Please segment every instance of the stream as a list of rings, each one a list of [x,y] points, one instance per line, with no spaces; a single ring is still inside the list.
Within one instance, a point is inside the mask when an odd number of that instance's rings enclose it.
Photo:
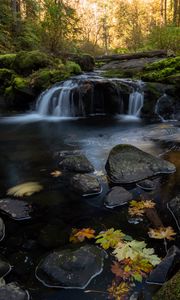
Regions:
[[[45,94],[46,102],[43,106],[40,99],[37,103],[38,108],[36,112],[0,118],[0,135],[1,139],[0,148],[0,193],[1,199],[6,198],[6,192],[9,188],[25,182],[36,181],[43,185],[43,191],[32,195],[27,200],[32,209],[31,219],[16,221],[1,213],[6,229],[5,238],[0,244],[1,254],[13,266],[11,272],[5,277],[6,283],[15,281],[28,290],[32,300],[63,300],[108,299],[106,291],[112,280],[113,276],[110,269],[111,257],[106,260],[103,272],[92,280],[86,289],[102,291],[97,293],[86,293],[82,290],[73,289],[72,290],[47,288],[35,278],[35,269],[41,258],[55,249],[60,248],[65,249],[68,243],[66,235],[70,234],[72,228],[94,227],[100,230],[113,227],[121,230],[135,239],[142,239],[146,241],[149,247],[153,247],[158,255],[162,257],[166,255],[163,243],[150,239],[147,234],[147,221],[130,221],[126,206],[109,209],[104,206],[103,200],[109,188],[106,178],[105,164],[109,153],[113,146],[120,144],[130,144],[158,157],[164,158],[174,163],[177,169],[176,173],[155,178],[157,185],[156,190],[149,192],[145,192],[135,185],[130,185],[127,189],[132,190],[135,198],[141,195],[147,199],[153,199],[157,204],[158,211],[165,225],[173,227],[176,232],[178,231],[175,221],[167,210],[166,203],[180,192],[180,156],[179,145],[174,142],[169,143],[165,142],[172,132],[178,130],[179,122],[153,123],[143,121],[137,116],[144,102],[137,88],[130,95],[131,106],[126,114],[119,113],[113,117],[105,115],[100,104],[97,115],[93,107],[89,114],[77,118],[72,101],[70,111],[63,99],[70,95],[70,90],[67,86],[74,90],[77,84],[71,81],[60,87],[61,93],[58,99],[53,98],[53,116],[48,116],[49,94]],[[99,196],[81,197],[71,192],[60,177],[54,178],[51,174],[54,170],[58,170],[60,155],[67,152],[85,154],[95,168],[97,176],[103,187],[103,192]],[[156,135],[165,137],[163,142],[151,138]],[[82,101],[79,107],[82,115],[84,111]],[[143,287],[139,284],[135,287],[137,291]],[[138,103],[133,104],[133,93]],[[174,244],[179,245],[178,234]],[[60,112],[59,106],[66,105]],[[57,86],[52,93],[57,92]],[[172,243],[168,242],[168,249]]]

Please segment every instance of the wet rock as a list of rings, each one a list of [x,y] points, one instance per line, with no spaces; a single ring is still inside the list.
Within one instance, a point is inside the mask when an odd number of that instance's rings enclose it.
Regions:
[[[167,202],[167,206],[169,210],[173,216],[177,224],[179,231],[180,229],[180,194],[174,198],[168,203]]]
[[[175,114],[174,105],[174,99],[166,94],[163,94],[158,100],[156,106],[156,112],[159,116],[165,120],[174,119],[174,112]]]
[[[161,262],[150,274],[147,280],[147,283],[150,284],[157,284],[161,285],[165,283],[168,279],[178,264],[180,264],[180,250],[178,247],[174,246],[172,246],[168,251],[167,255],[165,257]]]
[[[11,271],[11,267],[9,263],[5,261],[4,262],[1,258],[0,261],[0,278],[5,276]]]
[[[144,179],[151,177],[158,174],[164,173],[166,174],[175,172],[176,168],[173,164],[169,162],[153,156],[131,145],[125,144],[119,144],[112,149],[110,153],[105,167],[109,178],[113,183],[123,184],[137,182]]]
[[[119,206],[127,204],[131,199],[132,201],[132,194],[128,191],[125,189],[121,187],[116,186],[111,189],[111,190],[107,195],[104,202],[105,206],[109,208],[113,208]]]
[[[50,287],[69,288],[75,288],[84,289],[94,277],[101,273],[103,269],[104,253],[101,249],[95,246],[91,245],[85,245],[76,250],[72,249],[66,249],[61,251],[57,251],[50,254],[44,259],[41,261],[36,270],[36,276],[38,280],[42,282],[46,286]]]
[[[5,213],[9,215],[8,216],[15,220],[21,220],[28,219],[32,218],[30,216],[31,209],[30,205],[26,202],[22,200],[18,200],[9,198],[5,199],[1,199],[0,202],[0,210]]]
[[[70,188],[77,193],[83,196],[94,195],[92,194],[97,194],[101,193],[102,188],[99,182],[95,177],[85,174],[75,174],[70,180]]]
[[[16,283],[10,283],[6,285],[0,287],[0,300],[29,300],[30,298],[28,291],[27,291],[23,289]]]
[[[154,181],[146,179],[147,180],[144,180],[140,182],[139,181],[136,185],[142,189],[144,190],[151,191],[155,189],[156,187],[156,185]]]
[[[3,221],[1,217],[0,219],[0,240],[1,242],[4,238],[5,234],[5,226]]]
[[[171,279],[162,286],[158,292],[154,295],[153,300],[162,300],[160,299],[167,300],[180,300],[180,271],[177,272]]]
[[[67,171],[79,173],[86,173],[93,172],[94,170],[94,168],[87,158],[83,155],[72,155],[64,158],[59,164],[60,168]]]

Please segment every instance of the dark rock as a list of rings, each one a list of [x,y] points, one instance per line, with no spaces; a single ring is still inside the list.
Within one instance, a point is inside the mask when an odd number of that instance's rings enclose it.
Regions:
[[[180,271],[178,271],[170,280],[163,285],[157,293],[153,296],[153,300],[162,300],[160,299],[167,300],[180,300]]]
[[[92,194],[97,194],[101,193],[102,188],[99,182],[95,177],[85,174],[75,174],[70,180],[70,188],[74,191],[83,196],[94,195]]]
[[[165,257],[157,267],[152,271],[147,279],[147,283],[150,284],[157,284],[161,285],[165,283],[168,279],[176,267],[176,266],[180,264],[180,250],[178,247],[174,246],[172,246],[168,251],[167,255]]]
[[[156,109],[155,112],[163,119],[165,120],[172,119],[170,120],[174,119],[175,108],[174,105],[174,99],[166,94],[163,94],[158,100],[156,105]]]
[[[87,54],[83,54],[85,55],[69,55],[69,59],[73,60],[75,62],[80,65],[80,66],[82,70],[83,71],[88,72],[93,71],[95,64],[94,58],[91,56]]]
[[[59,164],[60,168],[67,171],[79,173],[86,173],[93,172],[94,170],[94,168],[87,158],[86,159],[85,155],[72,155],[64,158]]]
[[[156,185],[154,181],[146,179],[147,180],[144,180],[140,182],[139,181],[136,185],[142,189],[144,190],[151,191],[155,189],[156,187]]]
[[[1,287],[0,288],[0,300],[29,300],[30,298],[28,291],[27,291],[23,289],[16,283],[10,283]]]
[[[174,198],[168,203],[167,202],[167,206],[169,210],[173,216],[177,224],[179,231],[180,229],[180,195],[179,195]]]
[[[9,215],[9,217],[10,217],[15,220],[19,220],[30,219],[31,217],[30,215],[31,209],[30,205],[26,202],[22,200],[19,200],[7,198],[8,199],[1,199],[0,202],[0,210],[5,213]]]
[[[95,246],[91,245],[85,245],[76,250],[68,249],[51,253],[46,258],[41,261],[36,270],[36,276],[38,280],[42,282],[46,286],[50,287],[69,288],[73,288],[84,289],[94,277],[101,273],[103,269],[104,253],[101,249]]]
[[[116,186],[111,189],[111,190],[107,195],[104,203],[106,207],[111,208],[112,208],[126,204],[131,200],[132,200],[132,194],[128,191],[125,189],[121,187]]]
[[[0,219],[0,240],[1,242],[4,238],[5,234],[5,226],[3,221],[1,217]]]
[[[5,276],[11,271],[11,267],[9,263],[5,261],[4,262],[1,258],[0,261],[0,278]]]
[[[175,166],[169,162],[153,156],[131,145],[125,144],[119,144],[112,149],[110,153],[105,167],[109,178],[113,183],[124,184],[136,182],[153,176],[159,174],[163,174],[163,173],[167,174],[175,172],[176,170]]]

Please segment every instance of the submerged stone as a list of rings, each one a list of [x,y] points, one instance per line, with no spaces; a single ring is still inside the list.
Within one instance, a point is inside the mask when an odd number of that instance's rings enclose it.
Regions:
[[[139,149],[134,146],[126,144],[119,144],[112,149],[110,153],[105,167],[109,178],[111,182],[120,184],[133,183],[137,182],[150,177],[154,176],[158,174],[165,174],[172,173],[176,171],[176,167],[171,163],[167,161],[155,157]]]
[[[5,213],[9,215],[8,216],[15,220],[19,220],[30,219],[31,217],[30,215],[31,209],[30,205],[26,202],[22,200],[18,200],[9,198],[5,199],[1,199],[0,202],[0,210]]]
[[[167,202],[167,206],[169,210],[173,216],[177,224],[179,231],[180,229],[180,194],[174,198],[168,203]]]
[[[101,249],[93,245],[85,245],[76,250],[72,249],[67,249],[50,253],[46,258],[41,261],[36,270],[36,276],[38,280],[42,282],[46,286],[50,287],[63,288],[73,288],[84,289],[94,277],[101,273],[103,269],[104,253]]]
[[[23,289],[16,283],[9,283],[9,284],[1,286],[0,289],[0,300],[29,300],[30,298],[28,291],[27,291]]]
[[[4,277],[11,271],[11,267],[9,263],[1,259],[0,260],[0,278]]]
[[[5,226],[3,221],[1,217],[0,219],[0,240],[1,242],[4,238],[5,234]]]
[[[144,180],[140,182],[139,181],[136,185],[142,189],[144,190],[151,191],[155,189],[156,187],[156,185],[154,181],[146,179],[147,180]]]
[[[178,247],[174,246],[172,246],[168,251],[167,255],[165,257],[161,262],[150,274],[147,280],[147,283],[150,284],[156,284],[163,285],[168,279],[176,267],[176,266],[180,264],[180,250]]]
[[[64,158],[62,160],[59,164],[61,169],[72,172],[81,173],[87,173],[92,172],[94,171],[94,167],[92,165],[86,157],[86,156],[82,154],[80,155],[71,155]]]
[[[119,206],[127,204],[131,199],[132,201],[132,194],[128,191],[125,189],[121,187],[116,186],[111,189],[111,190],[107,195],[104,202],[105,206],[109,208],[113,208]]]
[[[100,184],[98,180],[94,177],[90,175],[86,174],[75,174],[70,180],[70,188],[74,191],[82,196],[86,196],[90,195],[97,194],[101,193],[102,189]]]

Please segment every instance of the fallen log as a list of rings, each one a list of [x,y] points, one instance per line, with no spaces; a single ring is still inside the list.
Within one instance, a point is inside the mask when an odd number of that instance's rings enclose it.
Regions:
[[[167,51],[165,50],[154,50],[156,51],[151,51],[135,53],[127,54],[108,55],[99,56],[95,57],[96,62],[97,61],[108,62],[118,60],[116,61],[127,60],[143,58],[161,57],[167,57]]]

